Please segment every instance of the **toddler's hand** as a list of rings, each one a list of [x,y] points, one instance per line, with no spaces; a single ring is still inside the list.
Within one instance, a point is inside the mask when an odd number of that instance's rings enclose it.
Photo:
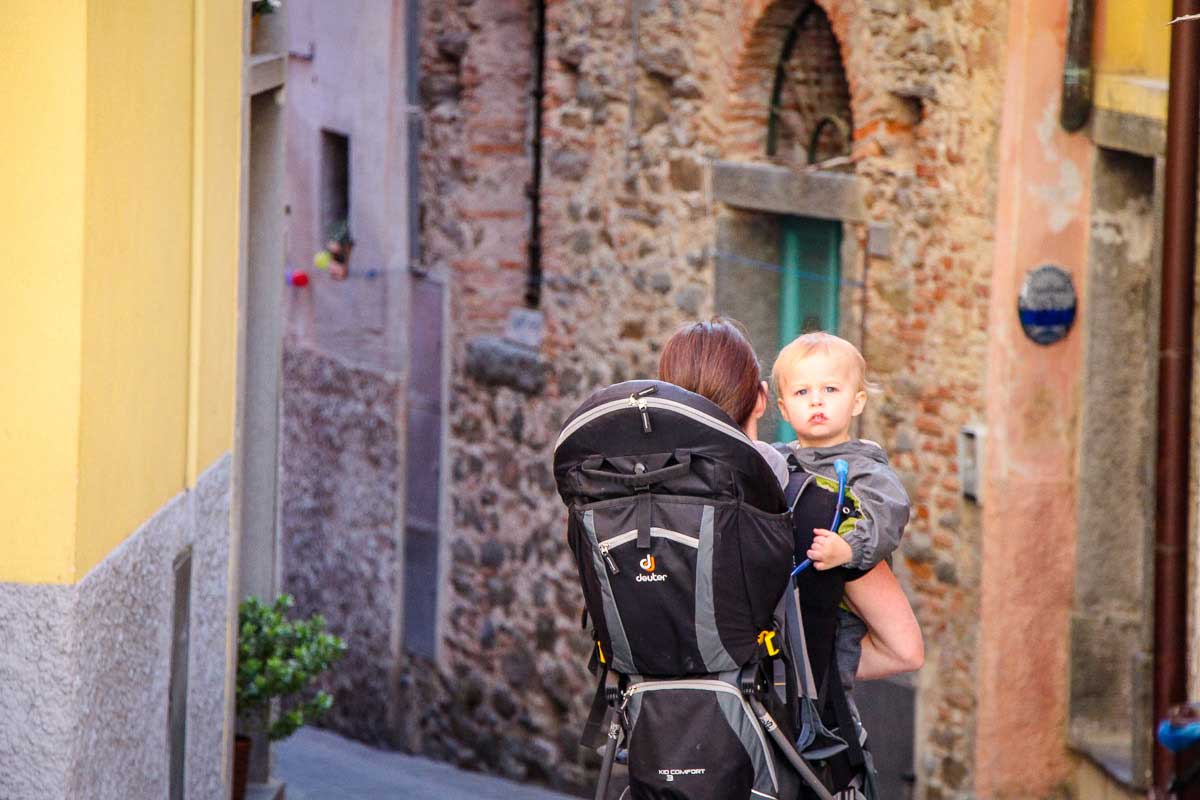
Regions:
[[[806,555],[813,563],[814,567],[820,571],[831,569],[849,563],[853,555],[850,545],[840,536],[830,530],[816,528],[814,532],[813,541]]]

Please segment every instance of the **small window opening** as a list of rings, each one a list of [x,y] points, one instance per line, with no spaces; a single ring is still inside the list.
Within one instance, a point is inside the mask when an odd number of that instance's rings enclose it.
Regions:
[[[340,227],[349,225],[350,205],[350,141],[348,136],[325,129],[322,133],[321,158],[321,183],[320,204],[322,236],[333,237],[333,232]]]

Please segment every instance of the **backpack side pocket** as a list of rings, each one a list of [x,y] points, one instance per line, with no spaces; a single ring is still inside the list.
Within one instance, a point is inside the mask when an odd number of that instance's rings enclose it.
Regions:
[[[645,681],[631,685],[627,691],[630,794],[636,800],[778,800],[780,785],[773,752],[765,734],[739,689],[722,679],[687,680]]]

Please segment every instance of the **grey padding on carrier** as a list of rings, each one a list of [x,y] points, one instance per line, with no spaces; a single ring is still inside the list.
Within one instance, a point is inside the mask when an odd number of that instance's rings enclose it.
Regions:
[[[746,748],[754,766],[757,783],[752,791],[761,796],[774,798],[778,790],[778,781],[774,766],[768,754],[769,746],[752,710],[740,694],[736,695],[721,693],[716,696],[718,704],[731,727]],[[761,779],[765,774],[771,783],[765,784]]]
[[[694,615],[697,643],[707,671],[716,673],[738,668],[738,664],[727,651],[721,641],[717,628],[712,577],[712,567],[714,544],[714,507],[706,504],[702,511],[696,572],[695,611]]]
[[[586,510],[582,516],[583,523],[592,547],[592,555],[597,575],[600,581],[602,593],[605,617],[612,646],[612,667],[620,671],[633,671],[634,665],[632,653],[611,587],[606,569],[599,553],[599,542],[595,527],[594,510]]]

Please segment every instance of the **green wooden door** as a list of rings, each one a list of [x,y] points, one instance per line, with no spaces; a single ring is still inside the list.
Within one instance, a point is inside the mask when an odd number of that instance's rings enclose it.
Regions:
[[[841,223],[835,221],[789,216],[784,218],[781,225],[779,319],[779,342],[781,348],[803,333],[822,330],[837,333],[839,319]],[[777,435],[785,442],[795,438],[794,429],[781,419]]]

